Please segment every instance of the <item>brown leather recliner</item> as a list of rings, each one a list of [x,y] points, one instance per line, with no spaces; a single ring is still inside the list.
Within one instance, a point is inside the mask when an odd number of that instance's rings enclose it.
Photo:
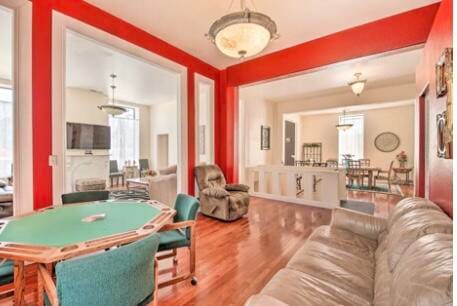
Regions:
[[[248,213],[249,201],[248,186],[241,184],[227,184],[223,173],[217,165],[200,165],[194,168],[194,173],[199,190],[199,194],[201,206],[201,211],[204,215],[227,221],[232,221],[240,218],[244,215]]]

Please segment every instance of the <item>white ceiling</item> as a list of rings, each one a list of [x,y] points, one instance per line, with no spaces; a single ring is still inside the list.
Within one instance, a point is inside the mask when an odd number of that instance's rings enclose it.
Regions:
[[[325,68],[312,72],[264,83],[240,88],[240,97],[254,97],[276,102],[321,95],[338,93],[343,92],[351,92],[350,88],[347,84],[354,79],[354,75],[357,71],[362,73],[362,79],[367,79],[366,89],[405,83],[414,83],[415,79],[415,71],[422,52],[422,48],[418,49],[375,57],[371,57],[343,63]]]
[[[115,93],[115,99],[130,102],[149,105],[161,103],[176,102],[178,97],[179,76],[174,73],[153,65],[109,47],[99,44],[76,33],[71,32],[67,32],[66,57],[66,86],[98,91],[106,95],[110,94],[111,91],[109,87],[111,83],[110,74],[115,73],[117,77],[115,82],[117,87]]]
[[[354,105],[341,107],[323,109],[319,110],[308,111],[293,113],[293,115],[309,116],[327,114],[334,114],[336,113],[341,114],[344,110],[348,113],[361,111],[372,110],[380,109],[391,108],[406,106],[414,106],[414,100],[407,100],[405,101],[389,102]]]
[[[219,53],[216,49],[204,36],[212,23],[223,15],[227,13],[232,0],[158,0],[85,0],[90,3],[121,18],[178,47],[216,67],[221,68],[238,63],[238,60],[230,59]],[[267,14],[276,21],[281,37],[272,43],[263,54],[283,49],[307,41],[359,25],[433,3],[440,0],[313,0],[248,0],[248,7],[253,8],[253,2],[257,11]],[[239,0],[233,0],[233,5],[231,11],[239,10]]]
[[[11,81],[12,75],[12,28],[12,11],[9,10],[0,6],[0,79],[3,79],[2,83],[6,81]]]

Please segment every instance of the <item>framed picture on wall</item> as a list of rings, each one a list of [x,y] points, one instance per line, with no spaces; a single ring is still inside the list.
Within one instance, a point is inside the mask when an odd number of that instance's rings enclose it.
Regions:
[[[261,125],[261,150],[270,150],[270,127]]]

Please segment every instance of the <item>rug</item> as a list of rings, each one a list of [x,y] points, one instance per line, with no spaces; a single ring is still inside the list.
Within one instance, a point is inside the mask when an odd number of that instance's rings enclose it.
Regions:
[[[375,208],[374,204],[370,202],[357,201],[351,200],[342,200],[340,201],[340,205],[343,209],[344,208],[372,215],[374,214]]]
[[[398,185],[392,185],[391,187],[391,191],[389,192],[387,183],[386,185],[382,184],[375,187],[368,188],[368,186],[364,185],[360,186],[357,184],[353,184],[352,186],[350,185],[346,185],[347,189],[350,190],[357,190],[369,192],[374,192],[392,194],[396,195],[405,196],[404,195],[401,189]]]
[[[118,200],[149,200],[150,198],[148,192],[145,190],[140,190],[134,189],[136,190],[121,190],[111,191],[110,194],[110,198]]]

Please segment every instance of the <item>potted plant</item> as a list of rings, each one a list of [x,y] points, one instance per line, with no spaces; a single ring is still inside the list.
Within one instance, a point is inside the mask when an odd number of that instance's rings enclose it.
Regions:
[[[396,155],[396,158],[399,163],[399,167],[401,168],[405,168],[407,160],[407,155],[405,151],[402,151]]]

